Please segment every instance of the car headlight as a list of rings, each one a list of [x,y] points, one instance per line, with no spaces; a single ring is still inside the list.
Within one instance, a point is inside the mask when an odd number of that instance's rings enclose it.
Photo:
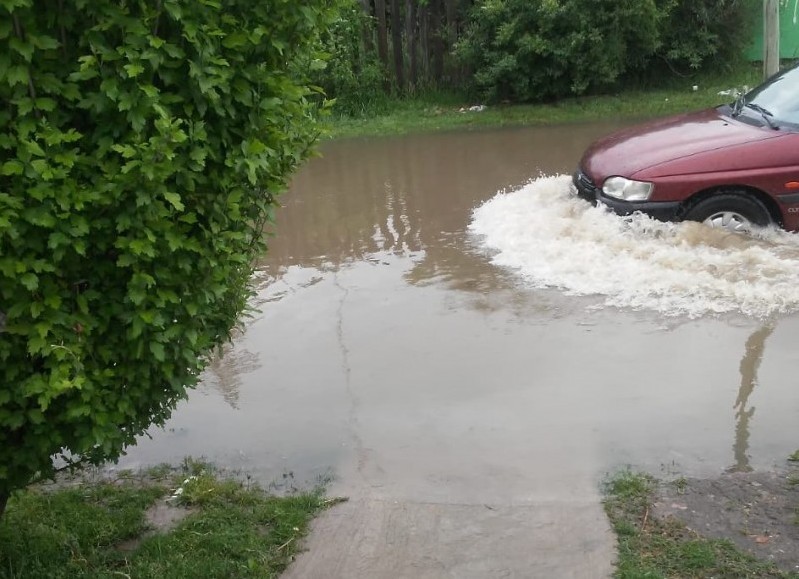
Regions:
[[[653,183],[631,180],[623,177],[616,176],[606,179],[603,185],[602,190],[605,195],[618,199],[628,201],[644,201],[648,200],[654,188]]]

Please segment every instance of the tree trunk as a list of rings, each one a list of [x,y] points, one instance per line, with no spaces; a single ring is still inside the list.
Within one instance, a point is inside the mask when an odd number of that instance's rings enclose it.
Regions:
[[[401,0],[391,0],[391,31],[393,56],[396,82],[400,92],[404,91],[405,87],[404,68],[404,57],[402,39]]]
[[[426,3],[419,7],[420,45],[422,61],[422,72],[429,80],[430,64],[429,58],[430,54],[430,28],[429,24],[430,20],[429,16],[430,10],[429,5]]]
[[[9,497],[9,494],[0,492],[0,520],[2,520],[8,501]]]
[[[378,54],[384,70],[388,70],[388,43],[386,17],[386,4],[385,0],[375,0],[375,15],[377,23]]]
[[[371,25],[364,25],[361,29],[362,40],[364,52],[365,54],[369,55],[373,53],[375,49]],[[371,18],[372,15],[371,10],[371,5],[370,0],[361,0],[361,4],[364,10],[364,13]]]
[[[447,51],[457,41],[457,8],[458,0],[444,0],[446,19],[446,39]]]
[[[446,33],[444,13],[443,0],[430,0],[432,39],[431,38],[433,76],[437,85],[440,85],[444,79],[444,57],[445,45],[444,38]]]
[[[416,20],[417,20],[417,8],[415,0],[406,0],[406,38],[407,50],[409,58],[409,91],[414,92],[418,83],[418,55],[417,44],[418,40]]]

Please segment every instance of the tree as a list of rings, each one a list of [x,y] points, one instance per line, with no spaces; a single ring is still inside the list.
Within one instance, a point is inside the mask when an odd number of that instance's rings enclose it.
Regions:
[[[335,4],[324,0],[293,2],[234,0],[157,0],[152,2],[0,0],[0,219],[0,515],[12,491],[54,473],[54,465],[71,467],[114,459],[153,423],[162,424],[196,381],[211,349],[225,342],[247,302],[253,255],[262,250],[261,232],[291,171],[306,157],[318,134],[314,119],[324,100],[308,88],[303,75],[320,66],[314,51],[318,32],[334,16]]]

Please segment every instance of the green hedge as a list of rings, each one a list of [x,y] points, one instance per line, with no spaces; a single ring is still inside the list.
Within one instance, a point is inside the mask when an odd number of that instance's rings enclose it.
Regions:
[[[8,492],[51,470],[51,455],[96,462],[115,457],[153,422],[162,423],[202,370],[205,353],[225,340],[247,302],[252,256],[261,249],[261,227],[271,215],[289,174],[302,161],[318,134],[313,122],[321,99],[308,88],[305,77],[315,66],[319,30],[334,16],[334,3],[324,0],[155,0],[146,3],[111,0],[0,0],[0,215],[0,504]]]
[[[740,57],[750,29],[746,24],[747,6],[754,0],[478,0],[473,8],[470,26],[458,45],[457,52],[463,63],[473,71],[474,87],[489,101],[533,102],[606,90],[624,79],[647,71],[668,69],[688,71],[710,65],[718,66]]]

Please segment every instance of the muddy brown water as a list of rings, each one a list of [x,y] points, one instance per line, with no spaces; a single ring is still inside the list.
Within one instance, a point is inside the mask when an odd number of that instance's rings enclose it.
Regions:
[[[177,410],[165,429],[155,429],[119,463],[123,468],[200,456],[279,486],[304,485],[331,475],[346,490],[359,487],[376,496],[436,501],[480,501],[491,495],[515,502],[589,495],[607,473],[629,464],[661,474],[704,475],[772,466],[799,447],[798,315],[781,315],[762,321],[735,314],[671,319],[653,311],[606,307],[594,296],[571,296],[557,289],[533,289],[512,271],[497,266],[467,229],[474,209],[503,189],[513,189],[542,173],[569,173],[590,141],[618,127],[610,122],[578,126],[500,130],[330,142],[295,178],[258,271],[257,314],[234,343],[205,373],[202,384]]]

